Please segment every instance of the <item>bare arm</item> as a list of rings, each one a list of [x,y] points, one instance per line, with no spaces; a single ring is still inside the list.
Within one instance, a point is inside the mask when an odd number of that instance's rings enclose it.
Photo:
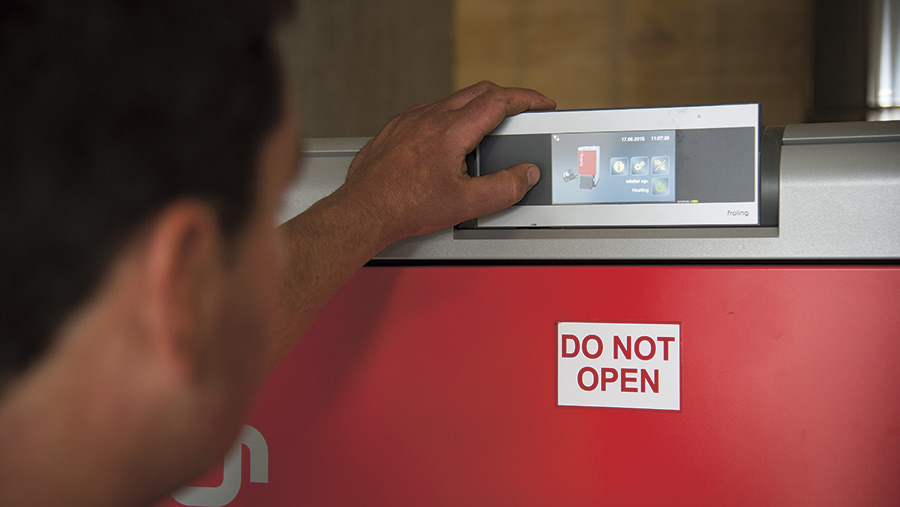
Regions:
[[[532,90],[502,88],[485,82],[460,90],[444,100],[416,107],[395,118],[361,150],[350,166],[345,184],[305,212],[284,224],[280,231],[286,255],[281,297],[283,321],[272,354],[273,368],[286,356],[333,295],[366,262],[388,245],[406,237],[423,234],[508,207],[521,199],[540,177],[539,170],[527,161],[495,174],[477,178],[468,177],[465,156],[507,116],[532,109],[551,109],[556,106],[551,100]]]

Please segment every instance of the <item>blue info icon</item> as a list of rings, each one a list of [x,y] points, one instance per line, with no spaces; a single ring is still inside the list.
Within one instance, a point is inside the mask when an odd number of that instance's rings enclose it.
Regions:
[[[612,158],[610,162],[610,172],[612,176],[627,175],[628,173],[628,159],[623,157],[617,158]]]

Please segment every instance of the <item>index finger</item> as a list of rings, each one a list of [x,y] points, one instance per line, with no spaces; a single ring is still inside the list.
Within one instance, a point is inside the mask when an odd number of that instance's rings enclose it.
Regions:
[[[483,81],[461,89],[453,93],[441,101],[449,110],[455,110],[461,108],[477,97],[492,89],[501,88],[494,83],[489,81]]]
[[[555,102],[540,93],[533,90],[518,88],[502,88],[498,87],[487,91],[474,98],[458,110],[462,127],[459,131],[459,135],[463,136],[460,140],[466,149],[466,153],[471,152],[480,143],[484,136],[496,128],[506,117],[530,110],[551,110],[555,108]]]

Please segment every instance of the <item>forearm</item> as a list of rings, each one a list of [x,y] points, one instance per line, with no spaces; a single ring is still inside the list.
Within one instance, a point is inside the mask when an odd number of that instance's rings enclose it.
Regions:
[[[540,178],[539,169],[526,161],[501,172],[470,179],[465,162],[466,155],[507,116],[531,109],[552,109],[556,104],[534,91],[499,87],[486,81],[460,91],[443,100],[414,108],[391,120],[382,131],[359,152],[349,168],[346,183],[334,193],[282,226],[281,233],[284,249],[284,275],[281,291],[282,317],[278,333],[270,352],[273,369],[288,354],[332,296],[372,257],[388,245],[405,237],[423,234],[510,206],[519,200]]]
[[[278,332],[270,350],[271,369],[275,368],[290,352],[334,294],[369,260],[392,241],[388,220],[380,211],[369,209],[367,200],[354,185],[344,185],[331,195],[321,200],[304,212],[285,223],[279,229],[283,251],[283,276],[280,293],[281,316]]]

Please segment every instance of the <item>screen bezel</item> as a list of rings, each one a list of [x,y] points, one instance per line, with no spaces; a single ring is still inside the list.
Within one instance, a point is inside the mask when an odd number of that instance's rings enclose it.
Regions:
[[[518,205],[467,223],[467,227],[490,229],[505,228],[598,228],[623,227],[768,226],[761,193],[762,185],[760,162],[760,109],[758,104],[734,104],[726,105],[625,109],[528,112],[508,118],[488,136],[532,134],[611,133],[645,131],[753,128],[754,201],[745,202],[717,202],[623,203]],[[469,159],[470,175],[481,175],[478,147]],[[543,167],[544,177],[552,172]]]

